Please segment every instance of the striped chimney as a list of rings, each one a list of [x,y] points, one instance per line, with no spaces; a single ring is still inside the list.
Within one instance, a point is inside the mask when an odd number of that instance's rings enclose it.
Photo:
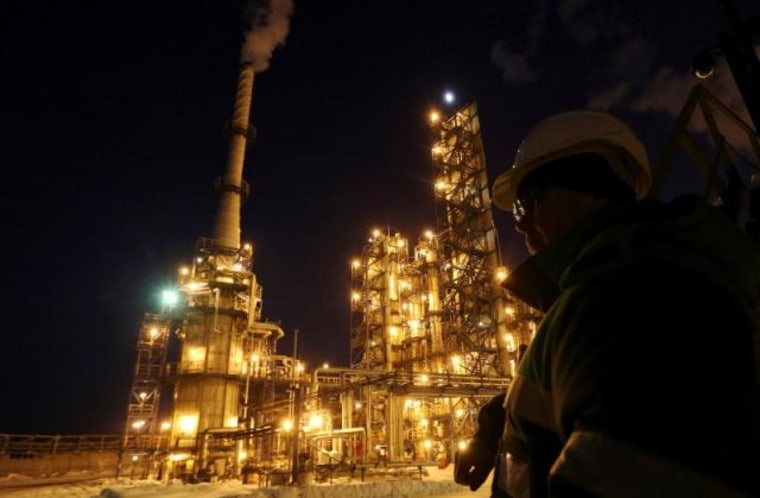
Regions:
[[[218,180],[217,186],[219,198],[219,205],[214,227],[214,237],[219,245],[239,249],[241,232],[240,221],[241,205],[248,193],[249,187],[242,177],[247,139],[249,134],[249,123],[254,77],[254,68],[252,63],[243,63],[241,67],[238,81],[231,132],[230,145],[226,174]]]

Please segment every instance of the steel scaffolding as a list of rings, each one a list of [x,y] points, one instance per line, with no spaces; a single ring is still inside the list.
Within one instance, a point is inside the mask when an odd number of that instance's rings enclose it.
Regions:
[[[342,374],[341,404],[331,407],[344,413],[342,429],[348,421],[365,429],[368,448],[363,456],[371,461],[398,461],[414,459],[445,460],[474,432],[477,412],[482,403],[505,389],[515,369],[519,353],[531,341],[538,314],[511,298],[501,285],[509,272],[502,264],[493,220],[486,165],[476,105],[472,102],[443,119],[438,113],[431,117],[433,177],[437,217],[435,230],[423,233],[413,247],[404,235],[390,228],[373,231],[360,256],[351,262],[351,370]],[[311,382],[321,390],[337,388],[321,372]],[[365,377],[360,384],[345,384],[346,377]],[[327,404],[323,401],[312,409],[324,409]],[[351,409],[354,399],[358,410]]]

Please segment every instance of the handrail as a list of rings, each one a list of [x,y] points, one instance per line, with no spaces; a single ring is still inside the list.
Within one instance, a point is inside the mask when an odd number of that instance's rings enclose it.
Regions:
[[[167,436],[147,434],[139,435],[108,434],[59,435],[37,434],[0,434],[0,455],[15,454],[52,454],[91,451],[121,451],[125,450],[148,451],[153,451],[166,448],[168,440]]]

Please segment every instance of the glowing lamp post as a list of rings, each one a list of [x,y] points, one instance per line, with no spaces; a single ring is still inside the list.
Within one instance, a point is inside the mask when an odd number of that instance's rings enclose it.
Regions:
[[[168,289],[162,291],[161,296],[161,303],[163,308],[171,310],[179,303],[179,295],[177,291]]]

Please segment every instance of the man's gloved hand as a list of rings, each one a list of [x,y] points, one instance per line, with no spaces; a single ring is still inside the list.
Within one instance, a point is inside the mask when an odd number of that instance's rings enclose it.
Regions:
[[[455,455],[454,478],[456,483],[462,485],[468,485],[472,491],[476,491],[486,480],[495,463],[495,451],[480,441],[473,439],[464,451],[457,451]]]

